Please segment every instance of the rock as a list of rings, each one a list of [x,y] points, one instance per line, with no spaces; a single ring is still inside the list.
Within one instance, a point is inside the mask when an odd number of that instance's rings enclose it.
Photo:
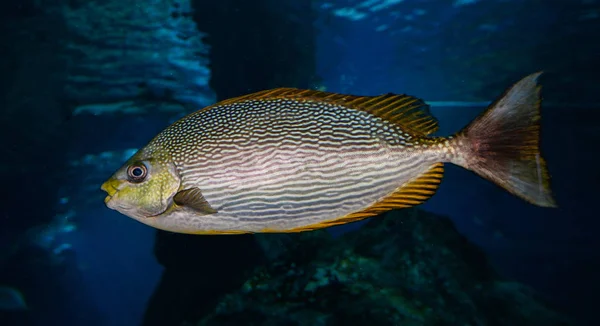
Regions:
[[[256,270],[240,289],[223,297],[214,312],[200,320],[197,325],[402,325],[507,325],[568,325],[567,318],[550,309],[526,286],[500,278],[488,263],[483,253],[459,234],[449,219],[414,209],[406,209],[373,219],[363,228],[334,240],[326,230],[290,235],[256,235],[271,262]]]
[[[127,113],[144,113],[149,106],[139,109],[131,105],[131,100],[142,99],[182,104],[178,107],[172,105],[164,110],[185,110],[186,104],[198,109],[214,102],[215,96],[209,85],[210,73],[208,66],[208,46],[201,41],[206,35],[198,30],[191,16],[192,10],[189,0],[173,0],[71,1],[63,6],[62,13],[71,35],[70,41],[66,43],[69,66],[65,97],[73,104],[75,113],[91,113],[114,112],[121,109]]]

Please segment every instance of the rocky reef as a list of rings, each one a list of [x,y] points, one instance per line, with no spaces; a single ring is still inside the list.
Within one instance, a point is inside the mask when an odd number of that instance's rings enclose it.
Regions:
[[[61,7],[70,36],[66,51],[69,61],[66,94],[75,114],[84,113],[97,114],[111,112],[138,113],[157,111],[183,111],[188,104],[195,109],[214,103],[216,97],[208,84],[211,76],[208,59],[209,47],[201,40],[207,35],[199,31],[192,17],[193,11],[189,0],[149,0],[142,2],[129,0],[125,1],[71,1]],[[161,101],[163,105],[156,105],[156,100]]]
[[[216,305],[215,310],[198,321],[184,325],[380,325],[465,325],[532,326],[571,325],[569,320],[546,305],[527,286],[500,278],[488,263],[484,254],[458,233],[449,219],[415,209],[388,213],[383,217],[373,219],[362,229],[334,238],[326,231],[287,235],[256,235],[257,240],[269,262],[255,270],[239,289],[223,296]]]

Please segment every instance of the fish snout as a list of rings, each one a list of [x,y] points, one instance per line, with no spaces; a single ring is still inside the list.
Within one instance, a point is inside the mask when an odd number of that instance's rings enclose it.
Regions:
[[[118,188],[121,183],[119,180],[112,178],[105,182],[101,185],[100,189],[106,192],[107,196],[104,200],[105,203],[108,203],[118,191]]]

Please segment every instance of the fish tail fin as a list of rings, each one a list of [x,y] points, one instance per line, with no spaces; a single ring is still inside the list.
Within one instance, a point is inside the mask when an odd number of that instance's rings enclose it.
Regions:
[[[539,143],[540,133],[540,86],[536,83],[541,71],[525,77],[506,91],[504,95],[491,105],[478,117],[452,138],[451,142],[456,154],[450,161],[471,171],[493,182],[513,194],[535,205],[545,207],[557,207],[551,193],[549,175],[545,161],[540,153]]]

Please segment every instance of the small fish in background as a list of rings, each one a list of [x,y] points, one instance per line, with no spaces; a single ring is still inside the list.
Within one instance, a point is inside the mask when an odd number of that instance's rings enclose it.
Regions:
[[[0,286],[0,310],[7,311],[24,311],[29,309],[25,301],[24,297],[20,291],[12,287],[6,286]]]
[[[186,116],[169,126],[135,154],[100,187],[108,194],[104,200],[108,207],[145,224],[168,231],[192,234],[232,234],[266,232],[301,232],[357,221],[391,210],[419,205],[435,194],[444,174],[444,163],[452,163],[472,171],[518,197],[538,206],[554,207],[546,164],[539,151],[540,88],[536,82],[541,73],[535,73],[520,80],[478,117],[455,135],[447,137],[432,137],[439,124],[428,112],[428,106],[420,99],[406,95],[356,96],[319,91],[284,88],[263,91],[223,101]]]

